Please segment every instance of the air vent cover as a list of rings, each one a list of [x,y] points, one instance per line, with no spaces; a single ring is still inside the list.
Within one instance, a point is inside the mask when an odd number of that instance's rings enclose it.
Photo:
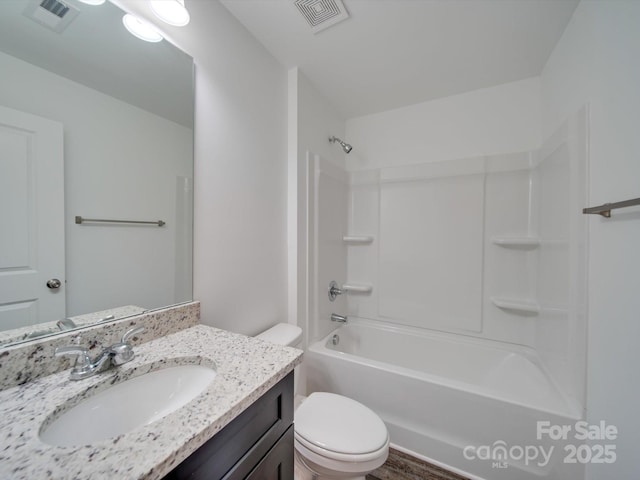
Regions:
[[[341,0],[295,0],[295,4],[312,28],[313,33],[317,33],[330,27],[348,18],[349,15]]]
[[[30,0],[23,12],[25,16],[46,27],[54,31],[59,33],[63,31],[80,12],[77,8],[64,1],[56,0]]]
[[[56,0],[44,0],[40,3],[40,7],[43,8],[61,19],[69,12],[69,6],[63,3]]]

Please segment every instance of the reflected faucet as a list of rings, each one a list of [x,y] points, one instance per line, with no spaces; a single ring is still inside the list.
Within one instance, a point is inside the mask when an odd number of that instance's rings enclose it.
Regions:
[[[57,327],[62,331],[77,328],[77,325],[69,318],[64,318],[66,319],[58,320],[56,323]]]
[[[115,320],[115,316],[113,315],[109,315],[105,317],[101,319],[100,319],[95,322],[96,324],[106,322],[111,320]]]

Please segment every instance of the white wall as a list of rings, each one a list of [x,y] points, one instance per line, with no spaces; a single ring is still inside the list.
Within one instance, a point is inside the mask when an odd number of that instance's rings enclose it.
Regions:
[[[217,1],[188,1],[191,18],[189,25],[181,28],[167,26],[155,19],[147,4],[133,0],[120,0],[127,10],[138,13],[155,23],[182,49],[193,57],[196,65],[195,154],[194,298],[201,301],[201,315],[203,323],[246,334],[254,334],[287,318],[287,153],[286,149],[287,79],[285,70],[243,26]]]
[[[347,120],[346,130],[347,140],[355,148],[346,161],[347,170],[357,170],[419,163],[532,150],[540,146],[540,91],[538,77],[417,104],[393,110]]]
[[[331,106],[329,102],[314,86],[299,69],[292,69],[290,75],[297,75],[298,109],[298,126],[297,137],[300,159],[308,150],[339,166],[344,166],[347,157],[339,146],[328,141],[330,136],[336,136],[344,139],[346,126],[344,118]]]
[[[542,113],[543,131],[545,138],[568,116],[579,109],[587,101],[590,105],[590,140],[589,203],[595,205],[638,197],[640,193],[640,137],[637,132],[640,121],[640,62],[640,1],[590,1],[582,0],[563,36],[551,56],[541,76],[543,108]],[[637,447],[640,443],[640,417],[637,411],[640,394],[640,378],[637,374],[640,354],[637,343],[640,336],[640,296],[637,291],[640,273],[640,257],[637,248],[640,243],[640,213],[635,209],[614,211],[612,219],[589,217],[589,304],[587,414],[591,424],[603,420],[618,427],[619,436],[614,442],[593,442],[616,444],[616,463],[588,465],[587,479],[618,478],[636,478],[638,474]]]
[[[64,127],[66,284],[67,317],[124,305],[138,305],[144,308],[155,308],[187,298],[175,298],[176,217],[176,176],[191,176],[192,130],[0,52],[0,70],[2,74],[0,104],[19,110],[61,122]],[[164,228],[99,226],[80,226],[73,223],[76,215],[92,218],[161,219],[168,223]]]

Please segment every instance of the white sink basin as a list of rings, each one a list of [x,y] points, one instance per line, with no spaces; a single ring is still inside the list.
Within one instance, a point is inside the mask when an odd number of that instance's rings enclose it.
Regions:
[[[70,446],[85,445],[120,435],[156,421],[185,405],[204,391],[212,382],[216,375],[216,371],[208,367],[197,365],[185,365],[162,369],[139,376],[113,386],[95,395],[88,398],[69,410],[40,432],[40,438],[43,442],[56,446]]]

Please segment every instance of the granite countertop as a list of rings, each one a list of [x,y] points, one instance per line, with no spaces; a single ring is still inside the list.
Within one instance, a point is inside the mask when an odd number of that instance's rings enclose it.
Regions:
[[[302,351],[202,325],[198,325],[134,347],[136,355],[133,361],[84,380],[71,381],[67,370],[0,392],[0,477],[15,480],[62,479],[160,479],[214,435],[300,363]],[[63,412],[57,411],[61,405],[75,405],[87,396],[109,387],[112,383],[123,381],[149,371],[180,364],[215,365],[217,375],[208,389],[184,407],[151,424],[117,437],[82,446],[56,447],[43,443],[38,436],[40,427],[51,422]],[[52,357],[51,362],[60,361]]]

